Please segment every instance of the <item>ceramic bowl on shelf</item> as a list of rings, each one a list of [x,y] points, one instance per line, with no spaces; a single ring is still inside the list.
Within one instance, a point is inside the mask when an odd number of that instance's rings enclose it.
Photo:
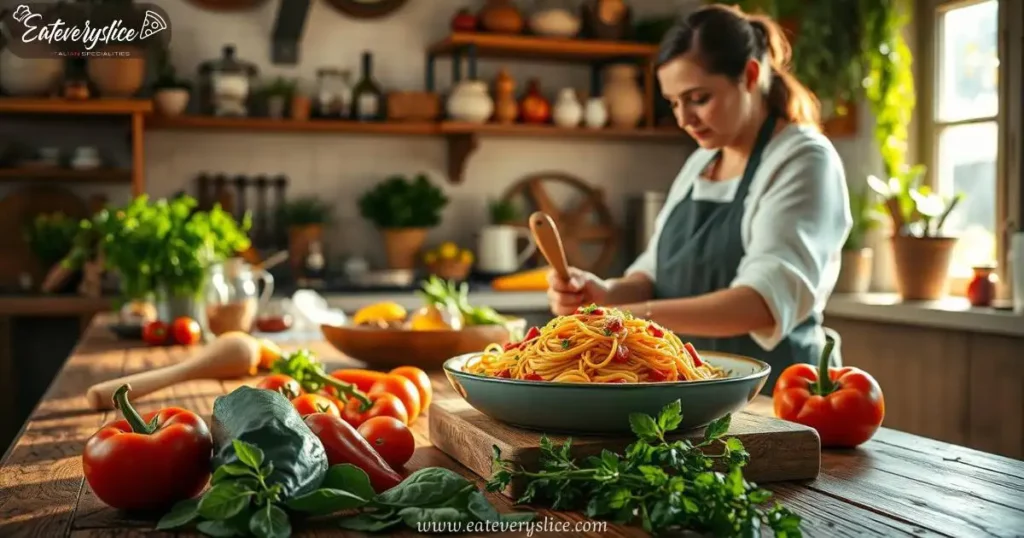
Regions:
[[[517,427],[551,433],[580,434],[630,434],[629,414],[640,413],[656,416],[663,407],[677,399],[681,401],[682,415],[680,430],[698,429],[727,414],[738,412],[757,396],[767,380],[771,369],[769,364],[752,358],[709,351],[697,351],[704,361],[729,371],[728,377],[713,380],[633,383],[580,383],[520,380],[479,375],[464,371],[465,363],[481,353],[471,353],[453,357],[443,364],[444,372],[454,389],[473,407],[494,419]]]

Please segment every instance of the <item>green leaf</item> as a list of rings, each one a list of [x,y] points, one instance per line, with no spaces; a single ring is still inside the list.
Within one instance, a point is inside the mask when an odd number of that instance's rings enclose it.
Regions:
[[[198,504],[198,512],[203,518],[211,520],[225,520],[237,514],[248,505],[255,492],[244,487],[236,482],[224,482],[211,488],[201,499]]]
[[[198,515],[198,509],[199,499],[192,499],[181,500],[173,506],[172,509],[159,520],[156,526],[156,530],[165,530],[183,526],[194,520]]]
[[[468,512],[474,516],[480,521],[499,521],[499,514],[495,508],[482,492],[475,490],[469,494],[467,508]]]
[[[682,420],[681,405],[681,401],[677,399],[671,403],[667,404],[659,414],[657,421],[658,426],[662,432],[668,432],[676,429],[680,424]]]
[[[228,464],[222,465],[215,470],[211,479],[211,484],[216,484],[228,478],[243,476],[256,476],[253,470],[243,465],[235,463]]]
[[[440,507],[434,508],[428,507],[410,506],[400,509],[398,514],[409,527],[416,529],[420,526],[431,523],[464,522],[470,520],[466,512],[450,507]],[[427,528],[427,532],[431,532],[431,529]]]
[[[260,470],[264,460],[264,453],[258,446],[236,439],[233,442],[233,446],[240,461],[254,470]]]
[[[459,491],[472,484],[469,480],[449,469],[440,467],[421,468],[414,472],[396,486],[376,496],[375,501],[382,504],[399,507],[424,506],[440,502],[459,493]]]
[[[377,517],[371,513],[363,512],[352,516],[342,518],[337,521],[338,526],[343,529],[367,532],[379,532],[389,529],[402,523],[404,519],[395,512],[391,512],[387,517]]]
[[[536,513],[528,512],[512,512],[510,513],[503,513],[499,515],[499,521],[504,522],[514,523],[534,521],[538,515]]]
[[[731,414],[726,414],[726,415],[713,421],[705,428],[704,439],[708,441],[720,438],[727,432],[731,422]]]
[[[358,497],[366,499],[372,499],[375,493],[368,476],[366,472],[357,466],[350,464],[336,464],[329,468],[321,487],[326,488],[346,491]]]
[[[631,413],[629,416],[630,425],[633,432],[641,439],[649,442],[659,440],[660,438],[660,431],[656,422],[651,416],[640,413]]]
[[[220,520],[212,520],[210,521],[203,521],[197,524],[197,529],[201,532],[210,536],[219,538],[222,537],[232,537],[240,534],[236,530],[229,522]]]
[[[370,500],[344,490],[325,488],[321,488],[305,494],[288,500],[285,505],[290,509],[315,515],[325,515],[344,510],[356,508],[366,505]]]
[[[267,504],[253,515],[249,522],[249,529],[253,534],[259,538],[288,538],[291,534],[291,526],[287,515],[278,505]]]

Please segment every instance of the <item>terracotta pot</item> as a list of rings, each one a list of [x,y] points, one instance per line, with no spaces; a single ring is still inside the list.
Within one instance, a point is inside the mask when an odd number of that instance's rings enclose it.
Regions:
[[[305,121],[309,119],[311,105],[310,98],[304,95],[294,95],[292,98],[290,110],[291,119],[298,121]]]
[[[308,253],[309,247],[312,242],[321,240],[322,236],[322,224],[308,224],[306,225],[291,226],[288,231],[289,238],[288,240],[289,262],[292,271],[294,275],[300,274],[304,266],[305,258]]]
[[[835,293],[868,293],[872,275],[873,251],[870,247],[853,250],[844,250],[842,254],[841,267],[834,290]]]
[[[644,112],[644,101],[643,94],[636,80],[637,72],[636,66],[627,64],[611,65],[606,70],[607,81],[603,90],[603,94],[612,126],[622,128],[635,128],[642,117]]]
[[[158,90],[154,96],[154,100],[158,113],[165,116],[177,116],[181,114],[186,110],[190,96],[189,90],[182,88],[167,88]]]
[[[510,0],[489,0],[479,14],[479,22],[483,29],[490,32],[516,34],[522,32],[525,24],[523,16],[520,12]]]
[[[87,65],[87,73],[90,79],[96,86],[101,96],[125,98],[131,97],[137,93],[143,84],[146,72],[146,62],[144,57],[140,56],[118,57],[114,58],[100,57],[89,59]]]
[[[390,228],[381,230],[384,240],[388,266],[391,269],[414,269],[421,250],[425,242],[428,231],[428,228]]]
[[[948,276],[953,249],[957,242],[957,238],[941,237],[913,237],[896,235],[891,240],[895,264],[898,292],[904,300],[935,300],[943,298],[948,292]]]

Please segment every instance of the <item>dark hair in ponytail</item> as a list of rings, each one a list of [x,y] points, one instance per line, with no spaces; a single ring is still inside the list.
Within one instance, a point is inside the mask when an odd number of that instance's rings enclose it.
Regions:
[[[820,125],[820,107],[817,98],[789,72],[791,48],[779,25],[766,16],[745,14],[739,8],[713,4],[694,11],[676,23],[666,34],[661,43],[656,64],[656,68],[692,50],[708,73],[723,75],[738,80],[743,74],[748,60],[754,59],[770,67],[770,75],[762,79],[769,107],[781,117],[795,123]]]

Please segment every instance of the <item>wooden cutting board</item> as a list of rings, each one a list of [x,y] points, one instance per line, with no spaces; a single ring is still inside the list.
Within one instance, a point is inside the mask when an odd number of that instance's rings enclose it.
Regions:
[[[502,457],[531,470],[536,470],[540,451],[540,433],[513,427],[494,420],[473,408],[461,397],[435,402],[429,412],[429,431],[432,444],[485,479],[492,475],[492,444],[500,449]],[[739,438],[751,456],[744,473],[746,480],[758,483],[794,480],[809,480],[817,477],[821,462],[820,439],[816,431],[807,427],[775,418],[744,412],[733,414],[729,431],[726,436]],[[626,437],[572,436],[572,455],[577,458],[596,455],[606,448],[620,454],[634,439]],[[522,484],[514,481],[503,493],[514,500],[522,493]],[[703,432],[696,431],[672,437],[673,439],[686,437],[699,438]],[[567,436],[550,435],[551,442],[563,444]]]

